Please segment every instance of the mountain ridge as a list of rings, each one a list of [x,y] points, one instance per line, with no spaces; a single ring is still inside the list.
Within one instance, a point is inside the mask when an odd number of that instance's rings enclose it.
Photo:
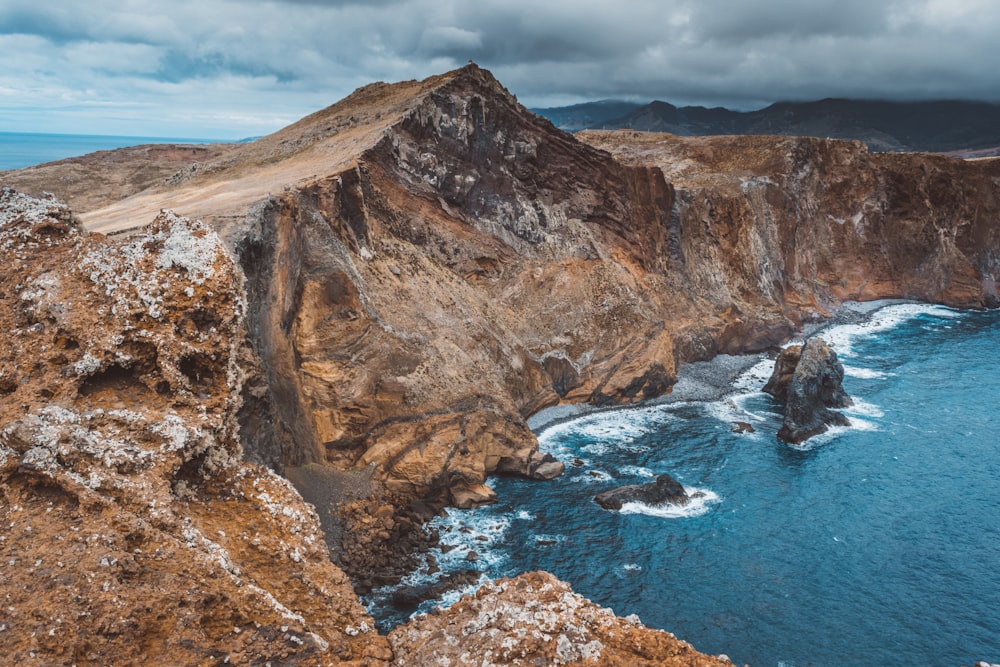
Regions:
[[[797,136],[810,136],[864,141],[871,149],[886,152],[971,152],[1000,145],[1000,104],[960,100],[915,101],[911,102],[838,98],[826,98],[807,102],[778,102],[754,111],[734,111],[723,107],[679,106],[657,100],[615,118],[603,118],[585,128],[569,125],[563,128],[572,131],[583,129],[627,129],[669,133],[681,136],[701,136],[735,134]],[[571,107],[535,110],[557,122],[582,104]]]

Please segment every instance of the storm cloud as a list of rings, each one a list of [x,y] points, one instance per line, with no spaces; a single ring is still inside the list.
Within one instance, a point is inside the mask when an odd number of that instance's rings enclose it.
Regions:
[[[987,0],[754,0],[592,0],[556,1],[534,0],[240,0],[89,0],[6,0],[0,6],[0,130],[75,132],[233,138],[269,132],[339,99],[369,81],[420,78],[459,66],[471,59],[488,68],[526,105],[549,106],[611,97],[750,109],[775,101],[844,97],[890,99],[971,99],[1000,101],[1000,4]]]

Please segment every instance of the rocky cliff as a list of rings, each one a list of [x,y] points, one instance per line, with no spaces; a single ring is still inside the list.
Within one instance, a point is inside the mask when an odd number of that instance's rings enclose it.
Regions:
[[[272,197],[249,217],[253,224],[232,233],[248,277],[257,348],[270,372],[272,431],[265,439],[274,459],[349,467],[376,464],[392,488],[405,493],[476,495],[488,472],[526,473],[535,442],[523,419],[540,409],[564,402],[627,403],[669,392],[678,364],[724,352],[758,351],[785,339],[805,320],[822,318],[842,300],[905,297],[972,307],[997,303],[997,166],[923,155],[873,156],[861,144],[810,139],[756,138],[689,139],[632,133],[583,133],[578,141],[525,111],[488,73],[472,66],[426,83],[380,131],[347,169]],[[331,128],[343,117],[374,118],[396,88],[366,90],[324,112]]]
[[[79,216],[90,229],[131,232],[115,240],[83,233],[64,209],[10,203],[3,219],[5,344],[2,361],[5,520],[16,527],[3,546],[17,564],[2,589],[28,611],[17,634],[0,635],[12,651],[36,652],[50,596],[21,594],[49,558],[38,550],[69,534],[75,517],[95,526],[73,566],[81,589],[68,604],[94,638],[95,662],[134,629],[113,626],[113,605],[137,602],[132,614],[177,640],[142,651],[191,651],[195,664],[219,647],[304,656],[320,650],[359,661],[387,659],[385,639],[358,630],[370,625],[323,546],[314,516],[285,482],[243,458],[293,476],[327,518],[327,541],[366,523],[363,501],[351,520],[336,517],[340,482],[324,470],[371,476],[402,506],[417,497],[469,505],[490,500],[488,473],[532,475],[541,460],[525,418],[543,408],[569,402],[624,404],[670,392],[678,365],[724,352],[760,351],[784,340],[804,321],[824,318],[843,299],[906,297],[969,307],[997,304],[1000,162],[965,162],[924,155],[871,155],[860,144],[810,139],[734,137],[688,139],[626,132],[567,135],[525,110],[487,71],[471,66],[424,81],[372,85],[270,137],[221,151],[216,159],[180,164],[171,176],[124,198],[114,192],[90,193]],[[125,571],[113,581],[89,577],[105,560],[132,568],[151,597],[113,592],[132,575]],[[365,551],[399,538],[389,515],[366,532]],[[27,537],[40,526],[51,501],[54,529],[41,541]],[[31,187],[60,190],[36,169]],[[196,634],[176,629],[188,618],[203,619]],[[237,616],[215,617],[221,599]],[[206,223],[182,222],[163,207]],[[132,229],[157,217],[152,229]]]
[[[269,137],[222,151],[216,159],[180,167],[172,177],[127,198],[90,196],[81,217],[92,229],[127,229],[166,206],[209,222],[234,250],[247,277],[250,343],[264,364],[260,383],[244,397],[243,435],[250,458],[276,469],[315,463],[343,470],[373,465],[392,492],[465,504],[488,501],[487,473],[529,474],[536,443],[524,419],[540,409],[565,402],[626,403],[669,392],[678,364],[716,354],[758,351],[785,339],[804,321],[823,317],[842,300],[904,297],[971,307],[997,303],[997,161],[967,162],[929,155],[874,155],[858,143],[786,137],[677,137],[630,132],[586,132],[571,137],[524,109],[489,73],[472,65],[425,81],[373,85]],[[35,169],[30,184],[45,181]]]

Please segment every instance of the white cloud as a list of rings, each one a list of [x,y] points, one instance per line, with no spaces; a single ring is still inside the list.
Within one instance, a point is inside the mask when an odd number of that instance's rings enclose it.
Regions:
[[[815,99],[828,96],[911,98],[960,97],[996,100],[1000,95],[1000,39],[1000,4],[986,0],[754,0],[480,0],[474,3],[457,0],[177,0],[167,3],[144,0],[5,0],[0,6],[0,125],[9,130],[203,135],[233,137],[264,133],[331,103],[370,81],[419,78],[464,64],[468,57],[489,68],[525,103],[539,106],[615,96],[748,107],[782,99]]]

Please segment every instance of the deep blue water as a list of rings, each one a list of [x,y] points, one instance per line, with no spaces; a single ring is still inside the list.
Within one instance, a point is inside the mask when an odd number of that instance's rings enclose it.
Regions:
[[[578,458],[585,462],[551,483],[494,478],[502,503],[472,512],[454,512],[440,522],[445,542],[459,546],[440,557],[443,569],[468,567],[465,556],[470,548],[481,556],[476,565],[493,577],[544,568],[572,584],[576,591],[622,615],[637,613],[646,625],[670,630],[701,650],[755,666],[912,665],[971,665],[978,659],[1000,660],[1000,312],[960,312],[922,306],[894,306],[879,312],[870,324],[825,331],[847,368],[846,387],[858,405],[847,411],[853,426],[812,439],[803,451],[777,441],[778,407],[758,390],[771,367],[766,363],[744,377],[743,392],[719,402],[676,404],[592,415],[547,430],[540,438],[543,447],[566,461]],[[714,499],[681,517],[604,511],[591,500],[597,492],[623,484],[640,482],[667,471],[689,487],[708,490]],[[733,434],[730,420],[751,421],[757,433]]]
[[[0,170],[18,169],[33,165],[87,154],[92,152],[145,144],[164,143],[193,143],[197,144],[214,143],[209,139],[142,137],[24,133],[0,132]]]

